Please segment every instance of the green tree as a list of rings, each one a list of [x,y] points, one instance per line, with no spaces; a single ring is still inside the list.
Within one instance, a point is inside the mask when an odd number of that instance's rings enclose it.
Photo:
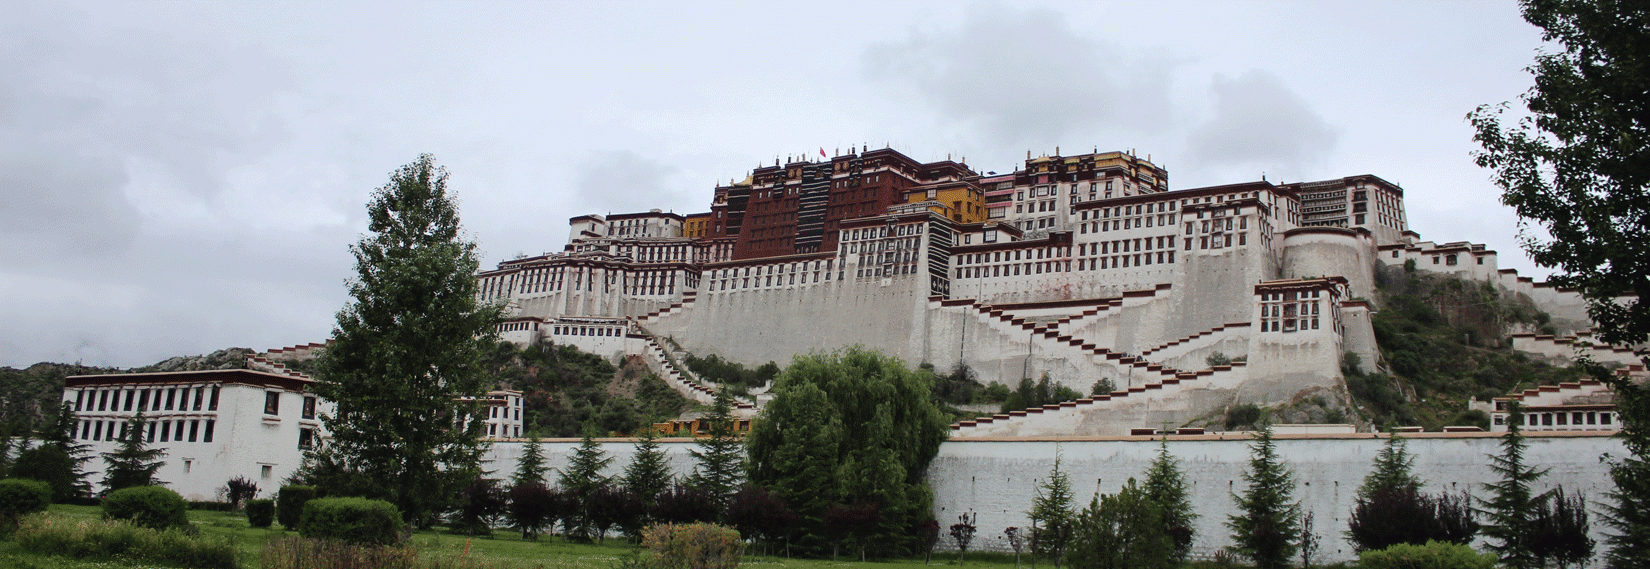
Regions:
[[[1502,200],[1524,220],[1537,223],[1549,238],[1524,233],[1522,246],[1538,266],[1555,269],[1549,280],[1553,285],[1579,289],[1586,300],[1598,339],[1613,345],[1638,345],[1650,338],[1650,250],[1644,246],[1644,229],[1650,223],[1650,70],[1650,5],[1636,0],[1523,0],[1523,18],[1543,30],[1543,39],[1563,47],[1560,51],[1539,53],[1530,69],[1535,85],[1521,98],[1531,114],[1511,127],[1500,122],[1507,105],[1481,106],[1469,116],[1483,150],[1475,155],[1478,165],[1494,170],[1495,183],[1504,191]],[[1627,456],[1610,460],[1615,486],[1606,509],[1610,567],[1650,567],[1650,390],[1606,372],[1595,375],[1614,387]]]
[[[168,455],[163,449],[149,447],[144,436],[145,427],[149,424],[140,411],[136,416],[128,420],[123,435],[119,438],[117,449],[113,452],[102,453],[101,456],[106,465],[103,482],[103,488],[106,493],[130,487],[157,485],[164,483],[155,479],[156,472],[167,463],[160,458]]]
[[[1165,569],[1176,566],[1176,546],[1172,537],[1163,531],[1165,524],[1160,506],[1149,496],[1149,491],[1130,480],[1117,494],[1097,496],[1074,520],[1068,558],[1073,569]]]
[[[40,445],[28,449],[26,440],[13,465],[11,475],[17,478],[33,479],[45,482],[52,487],[52,498],[55,503],[89,494],[90,486],[85,480],[84,463],[90,459],[90,447],[76,440],[74,436],[77,424],[72,404],[64,401],[56,409],[56,413],[46,419],[35,434]]]
[[[1523,422],[1523,414],[1518,401],[1509,401],[1507,422],[1508,428],[1507,434],[1501,437],[1501,455],[1492,455],[1491,469],[1501,477],[1500,481],[1481,485],[1490,498],[1479,499],[1480,511],[1487,519],[1481,530],[1491,541],[1489,546],[1504,566],[1514,569],[1536,568],[1543,565],[1532,551],[1530,540],[1536,532],[1535,514],[1548,494],[1534,494],[1531,486],[1547,472],[1525,462],[1526,442],[1519,427]]]
[[[1190,547],[1195,536],[1194,523],[1198,516],[1192,506],[1184,474],[1179,468],[1178,461],[1168,450],[1165,436],[1161,441],[1157,455],[1148,469],[1143,489],[1149,500],[1159,508],[1162,521],[1162,532],[1172,538],[1174,547],[1174,558],[1178,561],[1183,561],[1190,551]]]
[[[1270,428],[1262,430],[1251,449],[1252,455],[1249,468],[1243,476],[1249,487],[1240,495],[1233,495],[1239,513],[1229,516],[1226,526],[1232,530],[1233,550],[1255,562],[1257,569],[1276,569],[1285,567],[1296,552],[1300,530],[1300,504],[1292,500],[1295,482],[1293,474],[1278,457]]]
[[[367,206],[370,233],[350,249],[356,260],[356,277],[348,284],[353,301],[337,314],[332,340],[316,364],[317,394],[335,403],[335,411],[322,417],[332,436],[329,447],[346,468],[361,472],[386,490],[407,520],[423,527],[478,473],[483,425],[477,400],[489,387],[481,356],[494,346],[501,307],[477,304],[475,243],[462,239],[456,202],[447,192],[447,173],[427,154],[393,172],[389,183],[375,191]]]
[[[704,419],[708,424],[709,436],[697,440],[698,449],[690,452],[697,462],[694,472],[688,477],[687,484],[711,497],[718,509],[724,508],[733,494],[742,484],[744,477],[744,447],[737,430],[737,421],[732,415],[732,397],[727,387],[723,386],[717,391],[711,413]]]
[[[645,506],[651,508],[656,502],[657,496],[665,490],[671,483],[673,476],[665,455],[658,443],[658,432],[651,428],[645,428],[636,444],[636,450],[629,465],[625,469],[623,476],[625,488],[639,498]]]
[[[535,435],[530,435],[528,444],[524,448],[522,456],[518,460],[517,467],[511,478],[511,486],[535,483],[543,484],[545,480],[545,475],[548,470],[547,463],[540,439]]]
[[[896,359],[856,346],[830,354],[814,354],[797,358],[774,382],[774,399],[765,407],[747,438],[750,459],[748,470],[752,483],[774,490],[800,517],[806,536],[799,545],[819,553],[826,551],[820,531],[824,513],[833,504],[877,503],[877,532],[865,540],[871,547],[870,555],[905,554],[919,548],[917,526],[931,516],[932,494],[925,482],[925,470],[948,434],[948,422],[932,401],[929,379]]]
[[[1387,440],[1382,449],[1378,452],[1373,464],[1373,470],[1364,479],[1357,492],[1358,497],[1366,499],[1381,490],[1402,490],[1417,491],[1421,486],[1421,480],[1413,474],[1413,464],[1415,457],[1407,452],[1407,443],[1403,438],[1393,434]]]
[[[1060,469],[1061,459],[1057,450],[1055,464],[1048,477],[1036,487],[1031,511],[1026,512],[1033,525],[1031,540],[1032,551],[1051,560],[1057,568],[1062,563],[1067,545],[1071,537],[1073,520],[1075,515],[1073,495],[1068,475]]]
[[[569,463],[559,476],[559,485],[574,505],[564,522],[569,537],[587,541],[595,538],[591,508],[596,494],[609,483],[610,478],[603,473],[613,459],[595,440],[591,431],[587,431],[580,444],[569,459]]]

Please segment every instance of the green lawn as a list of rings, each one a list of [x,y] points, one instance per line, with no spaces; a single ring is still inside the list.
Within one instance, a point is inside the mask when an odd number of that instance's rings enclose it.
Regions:
[[[492,538],[476,538],[425,531],[415,534],[412,539],[424,557],[437,558],[467,555],[467,559],[480,562],[473,566],[562,569],[614,569],[632,550],[622,539],[609,539],[605,545],[568,543],[558,538],[542,538],[539,542],[521,540],[518,534],[502,530]],[[268,530],[249,527],[244,515],[210,511],[192,510],[188,516],[204,534],[228,536],[239,551],[243,569],[259,569],[259,559],[266,540],[295,534],[280,529]],[[122,560],[81,560],[22,552],[13,540],[0,541],[0,569],[166,569],[166,566]],[[879,567],[922,566],[922,559],[861,563],[857,562],[748,556],[742,565],[764,569],[817,569],[848,566]],[[982,569],[1011,569],[1015,566],[1011,556],[969,554],[965,567]],[[101,515],[100,507],[53,505],[50,514],[72,518],[95,518]],[[956,554],[936,554],[934,565],[956,565]],[[1030,562],[1028,558],[1023,565],[1029,569]]]

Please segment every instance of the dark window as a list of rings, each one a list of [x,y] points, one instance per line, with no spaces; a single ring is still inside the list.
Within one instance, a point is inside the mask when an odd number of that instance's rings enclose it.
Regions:
[[[314,429],[301,429],[299,434],[298,447],[299,449],[306,450],[313,448],[314,440]]]
[[[100,441],[102,436],[103,425],[103,421],[97,421],[94,426],[92,433],[92,441]]]
[[[174,441],[182,442],[183,441],[185,426],[185,421],[180,420],[175,422],[176,426],[176,429],[173,437]]]
[[[139,395],[137,408],[140,410],[144,410],[148,408],[150,397],[150,390],[146,389],[140,391]]]
[[[135,395],[135,391],[131,390],[127,390],[125,393],[125,401],[123,405],[123,411],[131,411],[133,407]]]
[[[85,397],[85,390],[77,390],[76,392],[75,411],[82,411]]]
[[[192,410],[198,411],[201,410],[203,397],[205,392],[205,387],[197,387],[195,391]]]
[[[279,409],[280,392],[266,392],[266,399],[264,413],[270,415],[278,415]]]
[[[173,410],[177,395],[175,387],[167,390],[167,393],[164,410]]]
[[[199,420],[191,420],[189,423],[189,427],[188,442],[196,442],[198,437],[199,425]]]
[[[109,391],[105,390],[100,390],[98,410],[103,411],[107,410],[107,406],[109,395]]]
[[[303,400],[302,418],[307,419],[314,419],[316,415],[316,397],[312,396],[305,396]]]
[[[205,421],[205,428],[202,441],[208,443],[213,442],[213,438],[215,425],[215,421],[210,419]]]
[[[219,397],[221,386],[213,386],[210,394],[210,398],[208,406],[208,410],[216,411],[218,407]]]
[[[169,442],[171,430],[170,427],[171,421],[162,421],[159,428],[160,436],[160,442]]]
[[[148,426],[147,442],[151,443],[155,442],[157,427],[156,423],[151,422]]]

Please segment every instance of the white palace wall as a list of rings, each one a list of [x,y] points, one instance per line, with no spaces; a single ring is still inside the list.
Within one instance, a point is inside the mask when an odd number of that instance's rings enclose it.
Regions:
[[[1145,437],[1069,438],[992,438],[954,439],[943,443],[926,476],[934,492],[934,517],[946,527],[967,511],[978,515],[975,549],[1006,550],[1003,528],[1030,526],[1027,515],[1037,487],[1053,468],[1056,453],[1071,481],[1078,508],[1085,506],[1096,492],[1116,493],[1131,476],[1140,482],[1160,446],[1158,440]],[[1351,545],[1342,538],[1357,489],[1388,435],[1358,434],[1354,435],[1281,435],[1274,438],[1279,457],[1296,475],[1294,498],[1300,501],[1303,512],[1312,512],[1323,545],[1319,562],[1354,560]],[[1207,556],[1232,543],[1224,523],[1235,511],[1231,497],[1247,488],[1242,476],[1249,463],[1251,441],[1244,435],[1171,436],[1167,448],[1180,462],[1198,518],[1193,553]],[[1414,468],[1428,493],[1465,491],[1483,497],[1482,484],[1497,480],[1489,467],[1490,455],[1498,454],[1500,439],[1490,434],[1429,433],[1407,436],[1408,451],[1416,457]],[[1613,486],[1599,457],[1607,453],[1619,456],[1625,451],[1620,442],[1600,432],[1556,435],[1533,434],[1527,438],[1530,464],[1550,471],[1535,487],[1538,492],[1562,484],[1567,492],[1580,492],[1596,505]],[[525,445],[523,441],[494,442],[482,465],[500,480],[511,475]],[[687,476],[694,463],[689,452],[697,447],[690,439],[659,439],[674,475]],[[633,458],[635,445],[632,439],[599,439],[604,450],[614,459],[604,473],[617,476]],[[571,438],[542,442],[550,468],[564,468],[579,442]],[[1602,539],[1602,524],[1593,523],[1593,539]]]
[[[1027,516],[1037,485],[1050,473],[1058,452],[1062,470],[1070,476],[1078,507],[1085,506],[1096,492],[1116,493],[1131,476],[1140,483],[1160,444],[1144,437],[1121,437],[1109,439],[956,439],[943,444],[927,475],[935,494],[935,518],[946,527],[966,511],[978,514],[976,548],[1006,550],[1003,528],[1030,526]],[[1275,439],[1278,454],[1297,477],[1294,499],[1315,516],[1314,529],[1322,538],[1321,562],[1354,560],[1353,547],[1342,538],[1357,488],[1385,440],[1369,434],[1339,436],[1311,435]],[[1236,512],[1231,497],[1247,488],[1242,476],[1248,465],[1250,442],[1230,435],[1172,437],[1167,449],[1180,460],[1198,516],[1193,554],[1209,555],[1231,543],[1224,521]],[[1483,497],[1482,485],[1497,479],[1489,467],[1489,455],[1499,454],[1499,440],[1487,434],[1424,434],[1408,439],[1408,451],[1416,457],[1414,468],[1428,493],[1469,491]],[[1624,448],[1619,441],[1599,433],[1581,436],[1530,436],[1527,457],[1532,465],[1551,470],[1534,488],[1540,492],[1562,483],[1567,492],[1580,492],[1596,505],[1613,486],[1599,457],[1608,452],[1620,457]],[[1592,538],[1601,541],[1604,527],[1595,521],[1592,525]]]

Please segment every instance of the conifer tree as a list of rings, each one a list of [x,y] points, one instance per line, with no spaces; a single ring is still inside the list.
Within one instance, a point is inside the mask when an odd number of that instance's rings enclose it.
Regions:
[[[335,404],[334,412],[321,416],[333,438],[328,448],[347,469],[363,475],[386,492],[408,521],[424,528],[476,475],[482,451],[480,409],[475,403],[489,387],[481,356],[496,344],[501,306],[478,304],[475,244],[462,238],[456,202],[447,192],[447,174],[428,154],[392,173],[389,183],[374,192],[368,204],[368,234],[352,247],[357,275],[348,283],[352,301],[337,314],[333,337],[316,364],[316,393]]]
[[[1037,486],[1032,508],[1027,514],[1033,524],[1031,544],[1034,553],[1048,557],[1057,568],[1062,563],[1066,546],[1071,536],[1074,515],[1073,496],[1069,477],[1060,468],[1061,458],[1057,451],[1054,467],[1045,481]]]
[[[1547,493],[1537,494],[1530,487],[1547,472],[1527,464],[1525,458],[1526,443],[1520,429],[1524,416],[1518,401],[1508,401],[1507,434],[1501,437],[1502,454],[1492,455],[1491,469],[1502,478],[1499,482],[1486,483],[1481,486],[1490,495],[1489,499],[1479,499],[1481,513],[1485,515],[1486,521],[1481,530],[1491,541],[1489,546],[1504,566],[1514,569],[1533,569],[1541,565],[1531,548],[1529,540],[1535,533],[1535,513],[1547,497]]]
[[[1373,470],[1364,479],[1357,492],[1358,497],[1366,499],[1380,490],[1419,490],[1421,482],[1413,473],[1413,464],[1415,457],[1407,452],[1407,443],[1403,438],[1393,433],[1387,440],[1382,449],[1378,452],[1373,464]]]
[[[697,440],[698,450],[690,451],[698,463],[687,481],[688,485],[711,497],[718,509],[725,508],[730,497],[738,490],[744,479],[744,446],[736,429],[736,420],[732,415],[732,397],[725,385],[718,390],[710,415],[704,418],[708,425],[709,436]]]
[[[1270,427],[1263,429],[1251,448],[1252,456],[1249,469],[1243,474],[1248,486],[1242,495],[1233,495],[1239,513],[1229,516],[1226,526],[1232,530],[1233,550],[1255,562],[1257,569],[1280,569],[1286,566],[1297,550],[1297,542],[1300,532],[1300,506],[1292,499],[1295,482],[1293,474],[1277,455]]]
[[[90,459],[90,446],[76,440],[75,433],[77,423],[71,402],[64,401],[57,409],[56,414],[48,418],[35,433],[40,445],[28,448],[28,441],[24,441],[23,447],[13,465],[11,475],[17,478],[27,478],[45,482],[52,487],[52,498],[55,503],[89,494],[90,486],[85,480],[84,463]]]
[[[1193,526],[1198,516],[1192,506],[1184,475],[1180,469],[1176,458],[1167,450],[1166,436],[1160,442],[1158,453],[1147,472],[1143,489],[1148,499],[1160,509],[1164,532],[1173,539],[1175,560],[1184,560],[1189,553],[1195,533]]]
[[[623,478],[626,489],[639,498],[646,507],[651,508],[656,502],[656,497],[669,486],[673,477],[665,455],[657,442],[658,432],[651,428],[643,429],[631,462],[625,469]]]
[[[613,460],[595,440],[591,431],[587,431],[580,445],[569,459],[569,464],[561,473],[559,485],[575,506],[563,522],[569,536],[585,540],[593,539],[594,526],[590,509],[597,492],[607,485],[610,479],[602,473]]]
[[[512,487],[530,483],[544,484],[545,474],[548,470],[540,439],[535,435],[530,435],[528,444],[524,448],[522,456],[518,460],[517,467],[511,478]]]
[[[149,448],[143,433],[148,423],[140,411],[137,415],[127,421],[125,432],[119,439],[117,449],[113,452],[102,453],[101,456],[106,465],[103,482],[103,489],[106,493],[130,487],[165,484],[155,479],[155,473],[167,463],[158,459],[168,455],[162,448]]]

